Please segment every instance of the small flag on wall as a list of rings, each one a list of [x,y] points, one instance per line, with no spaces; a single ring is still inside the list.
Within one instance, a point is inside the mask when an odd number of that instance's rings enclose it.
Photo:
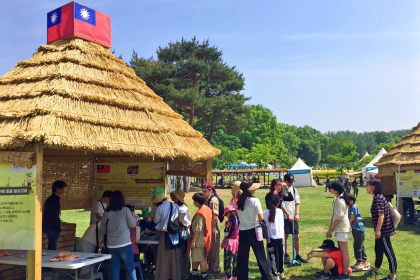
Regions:
[[[109,16],[76,2],[71,2],[63,6],[48,13],[47,16],[47,43],[49,44],[55,41],[71,37],[77,37],[98,43],[108,48],[112,48],[111,39],[111,21]]]
[[[97,173],[110,173],[110,165],[97,165]]]

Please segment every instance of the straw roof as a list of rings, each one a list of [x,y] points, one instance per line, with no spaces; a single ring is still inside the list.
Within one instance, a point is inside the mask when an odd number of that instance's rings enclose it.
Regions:
[[[378,166],[378,167],[386,165],[398,165],[401,160],[401,165],[407,165],[420,164],[420,123],[415,127],[406,135],[391,149],[376,163],[374,165]]]
[[[0,150],[13,149],[35,143],[43,143],[54,149],[73,149],[100,153],[123,154],[164,158],[164,159],[187,158],[194,160],[202,160],[211,158],[220,154],[219,150],[214,148],[178,114],[148,87],[143,80],[136,76],[134,70],[125,65],[124,61],[116,57],[107,49],[98,44],[80,39],[67,39],[54,42],[50,45],[41,45],[33,56],[25,61],[21,61],[9,72],[0,78]]]

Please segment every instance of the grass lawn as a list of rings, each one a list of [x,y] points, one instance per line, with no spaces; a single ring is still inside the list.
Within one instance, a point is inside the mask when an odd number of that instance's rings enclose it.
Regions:
[[[324,239],[331,215],[331,210],[333,197],[330,193],[325,193],[323,187],[297,188],[301,199],[300,215],[301,219],[300,224],[301,253],[304,257],[310,249],[319,247]],[[399,226],[397,230],[397,234],[391,238],[392,243],[398,263],[398,279],[403,280],[420,279],[419,271],[420,269],[420,234],[415,232],[415,226],[411,225],[409,226]],[[365,245],[370,262],[373,267],[374,259],[374,235],[370,220],[370,208],[372,197],[366,193],[364,188],[360,188],[359,197],[356,204],[360,209],[366,229],[366,236]],[[288,279],[315,279],[314,273],[322,268],[320,260],[314,257],[310,262],[299,267],[286,268],[285,274]],[[61,219],[66,222],[77,223],[77,229],[76,236],[81,237],[89,224],[90,212],[85,212],[81,210],[68,210],[62,212]],[[250,265],[250,279],[261,279],[256,260],[251,252]],[[225,204],[230,201],[230,190],[217,190]],[[186,200],[190,213],[191,218],[196,210],[192,203],[191,197],[193,193],[189,193]],[[266,189],[261,189],[256,191],[256,195],[260,200],[264,208],[264,198],[268,190]],[[387,260],[384,255],[384,260],[381,271],[384,278],[389,273]],[[358,272],[351,274],[351,279],[367,279],[362,272]],[[353,239],[349,239],[349,248],[351,259],[351,265],[355,262],[352,252]],[[223,252],[221,249],[220,254],[221,266],[223,269]],[[221,279],[222,275],[216,276],[211,279]],[[289,248],[291,248],[291,239],[289,239]],[[288,250],[290,254],[292,250]]]

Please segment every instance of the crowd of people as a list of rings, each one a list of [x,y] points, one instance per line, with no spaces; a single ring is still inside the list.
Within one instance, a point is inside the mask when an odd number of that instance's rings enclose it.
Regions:
[[[81,240],[82,252],[97,252],[101,248],[112,256],[110,264],[111,279],[119,279],[121,264],[125,267],[127,279],[136,279],[135,263],[140,262],[139,253],[145,253],[143,262],[157,280],[177,280],[189,275],[189,280],[208,279],[209,274],[224,274],[223,280],[247,280],[249,275],[249,255],[252,247],[263,280],[285,279],[284,265],[296,261],[304,264],[313,258],[320,258],[324,269],[316,274],[316,279],[350,279],[349,272],[364,270],[366,275],[379,275],[384,253],[388,259],[390,274],[382,280],[396,279],[397,261],[393,251],[390,237],[396,234],[388,203],[384,197],[381,182],[376,179],[368,180],[366,190],[372,197],[371,214],[375,238],[375,268],[370,267],[364,244],[365,230],[360,211],[356,205],[357,195],[350,195],[341,181],[327,182],[327,187],[333,196],[332,213],[325,240],[319,248],[312,249],[305,260],[300,253],[299,222],[300,197],[297,189],[293,186],[294,178],[293,174],[286,174],[283,181],[275,178],[271,183],[270,190],[265,197],[266,211],[262,211],[261,201],[253,195],[262,185],[251,180],[235,181],[231,189],[232,197],[227,207],[218,196],[215,188],[209,183],[203,183],[201,193],[196,193],[191,197],[197,210],[191,219],[185,200],[185,192],[177,191],[170,194],[171,202],[162,188],[154,190],[152,200],[153,206],[142,209],[142,220],[135,212],[135,206],[126,205],[122,191],[105,191],[100,199],[95,202],[92,208],[91,223]],[[61,181],[55,181],[52,187],[52,194],[47,200],[44,207],[43,230],[48,235],[48,249],[55,251],[60,230],[60,197],[67,184]],[[140,235],[154,236],[154,240],[159,241],[158,245],[141,245],[136,243]],[[350,256],[348,243],[350,232],[354,238],[353,250],[356,263],[350,267]],[[287,242],[290,234],[294,235],[293,249],[297,255],[290,258]],[[223,249],[223,272],[220,266],[219,253]],[[220,224],[224,222],[223,240],[221,241]],[[267,239],[267,247],[264,246],[263,238]],[[332,239],[333,235],[337,242],[337,247]]]

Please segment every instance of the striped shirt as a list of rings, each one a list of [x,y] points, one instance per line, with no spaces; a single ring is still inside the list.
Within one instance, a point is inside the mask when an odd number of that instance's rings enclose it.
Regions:
[[[392,219],[391,217],[389,208],[388,203],[385,198],[382,194],[378,194],[374,196],[371,208],[372,225],[375,230],[377,227],[378,220],[379,216],[379,213],[384,213],[384,218],[383,223],[381,229],[381,236],[391,236],[395,234],[395,230]]]
[[[162,204],[156,208],[156,210],[154,220],[156,227],[155,225],[156,230],[167,232],[167,226],[169,219],[171,202],[164,200]],[[177,218],[178,218],[179,207],[177,204],[173,203],[171,204],[173,205],[171,221],[173,221]]]

